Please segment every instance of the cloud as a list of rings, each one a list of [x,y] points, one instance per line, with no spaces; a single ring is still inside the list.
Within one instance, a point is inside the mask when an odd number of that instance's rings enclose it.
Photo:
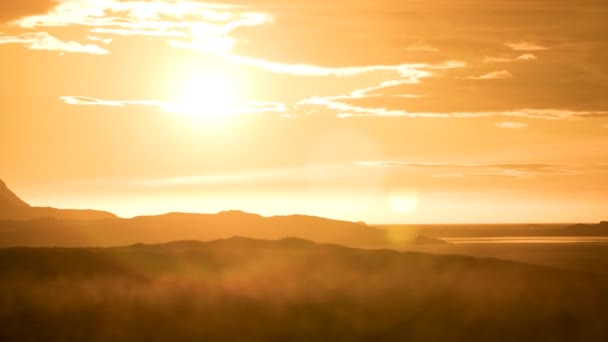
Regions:
[[[332,98],[336,99],[358,98],[373,97],[382,96],[381,90],[388,88],[406,84],[415,84],[419,83],[421,78],[433,76],[429,71],[426,76],[422,74],[418,73],[407,78],[403,79],[382,81],[379,85],[372,86],[365,88],[357,89],[351,92],[350,95],[344,96],[338,96]],[[395,96],[409,98],[417,98],[422,97],[422,95],[404,94],[397,95],[392,95]]]
[[[528,127],[528,125],[524,123],[518,122],[501,122],[496,124],[496,126],[503,128],[512,129],[517,129],[524,128]]]
[[[557,120],[574,120],[590,118],[608,117],[608,111],[578,111],[554,109],[520,109],[522,110],[488,112],[456,113],[452,113],[452,116],[457,117],[482,117],[505,116],[536,119]]]
[[[176,1],[121,1],[117,0],[87,1],[68,0],[61,2],[46,14],[29,16],[20,19],[14,22],[17,26],[28,29],[44,27],[57,27],[78,26],[90,28],[90,32],[126,36],[168,37],[189,39],[181,44],[204,45],[208,50],[216,52],[228,52],[234,44],[234,39],[228,36],[231,32],[241,27],[259,25],[270,22],[272,18],[264,13],[242,11],[243,7],[221,4],[214,4],[192,0]]]
[[[413,83],[417,83],[419,79],[430,76],[429,70],[439,70],[446,69],[461,68],[467,65],[463,62],[457,61],[448,61],[443,63],[437,64],[416,63],[391,65],[372,65],[341,67],[331,67],[303,64],[293,64],[271,61],[258,58],[230,54],[226,54],[225,57],[232,62],[236,64],[253,67],[276,73],[290,74],[296,76],[313,76],[322,77],[335,76],[339,77],[352,76],[375,72],[394,72],[403,77],[409,78]]]
[[[444,113],[410,113],[403,110],[391,110],[384,108],[373,108],[351,105],[341,101],[345,97],[338,96],[336,97],[314,97],[299,101],[296,105],[311,106],[320,106],[325,107],[325,109],[335,113],[337,117],[342,118],[357,117],[372,116],[387,117],[391,116],[414,117],[449,117],[449,115]]]
[[[92,106],[123,107],[132,105],[137,106],[151,106],[167,112],[172,112],[176,106],[174,102],[159,100],[110,100],[81,96],[61,96],[60,100],[69,105]],[[238,109],[238,114],[261,114],[274,112],[275,113],[284,113],[288,111],[287,107],[284,103],[278,102],[273,102],[251,101],[245,103],[240,107]]]
[[[371,108],[359,106],[355,106],[342,102],[345,98],[349,98],[353,95],[345,96],[323,97],[314,97],[296,102],[291,105],[280,102],[269,102],[251,101],[243,104],[239,109],[240,114],[258,114],[274,112],[284,114],[290,114],[289,118],[298,113],[296,108],[303,109],[309,113],[319,111],[310,107],[321,107],[325,113],[332,113],[341,118],[376,116],[380,117],[441,118],[456,118],[509,117],[517,117],[533,119],[556,120],[575,120],[599,117],[608,117],[608,112],[576,111],[549,109],[525,109],[510,111],[482,112],[410,112],[403,110],[392,110],[384,108]],[[65,103],[72,105],[104,106],[119,107],[130,105],[155,106],[165,110],[171,107],[171,101],[153,100],[107,100],[81,96],[63,96],[59,98]],[[506,128],[513,128],[517,125],[524,125],[516,122],[507,122],[496,125]]]
[[[260,2],[241,1],[213,3],[195,0],[158,0],[150,1],[128,0],[65,0],[55,7],[17,20],[11,30],[28,29],[47,31],[61,41],[71,40],[95,44],[97,53],[120,49],[129,54],[138,53],[132,48],[145,38],[146,46],[158,51],[161,59],[167,52],[171,57],[191,54],[170,47],[202,52],[201,60],[208,58],[255,75],[276,90],[266,99],[295,102],[302,98],[304,108],[342,117],[368,116],[441,117],[470,117],[497,116],[571,119],[604,115],[608,104],[604,94],[608,83],[602,39],[576,40],[583,32],[592,37],[603,37],[604,25],[593,22],[567,27],[553,25],[571,16],[581,23],[586,16],[572,11],[577,5],[564,1],[554,4],[550,15],[538,10],[542,4],[503,1],[500,5],[474,0],[475,5],[467,8],[443,1],[432,0],[422,6],[414,2],[320,2],[313,5],[303,0],[285,2],[276,0]],[[295,87],[289,87],[289,82],[298,81],[296,76],[327,77],[327,80],[303,80]],[[402,15],[394,17],[379,9],[391,5]],[[560,51],[538,52],[549,45],[571,47]],[[475,13],[488,15],[488,20],[476,21],[466,20]],[[599,4],[588,11],[607,10],[606,4]],[[499,16],[488,10],[497,6],[504,9]],[[342,28],[336,21],[356,23]],[[105,45],[110,39],[119,40],[120,44]],[[468,66],[461,62],[442,62],[452,60],[469,60]],[[544,63],[524,63],[541,58]],[[262,89],[263,97],[272,91]],[[292,109],[285,102],[286,113]],[[550,34],[546,27],[556,28]],[[521,18],[536,18],[532,22]],[[411,20],[423,16],[425,20]]]
[[[513,75],[507,70],[500,70],[502,71],[497,71],[488,73],[480,76],[471,76],[465,77],[462,79],[475,80],[483,80],[504,79],[508,79],[513,77]]]
[[[87,35],[87,39],[94,41],[97,41],[107,45],[111,43],[114,40],[111,38],[103,38],[95,36],[93,36],[89,35],[88,37]]]
[[[360,161],[354,163],[361,166],[384,168],[404,168],[437,170],[431,177],[438,178],[473,177],[500,177],[523,178],[533,178],[541,176],[578,175],[582,172],[580,166],[568,164],[526,163],[486,164],[462,164],[440,163],[429,163],[398,161]]]
[[[128,105],[155,106],[161,106],[165,102],[160,101],[148,100],[106,100],[89,97],[79,96],[61,96],[60,98],[64,103],[72,105],[93,106],[101,106],[122,107]]]
[[[83,44],[73,41],[62,41],[45,32],[37,32],[33,33],[25,33],[18,36],[0,36],[0,44],[21,44],[26,45],[29,50],[41,50],[56,51],[74,53],[83,53],[99,55],[104,55],[109,54],[109,51],[94,44]]]
[[[531,42],[525,41],[522,41],[518,42],[508,42],[504,44],[506,46],[515,51],[539,51],[546,50],[549,48]]]
[[[536,60],[537,58],[534,54],[529,53],[521,55],[515,58],[518,60],[522,60],[527,61],[532,60]]]
[[[171,37],[175,38],[180,37],[188,37],[187,33],[182,31],[172,30],[163,30],[141,29],[132,29],[112,28],[108,28],[100,27],[89,30],[93,33],[109,34],[111,35],[128,36],[135,36],[158,37]]]
[[[608,111],[580,111],[557,109],[533,109],[527,108],[514,110],[494,111],[462,112],[425,112],[409,111],[402,109],[392,109],[384,107],[370,107],[358,105],[353,105],[346,101],[364,97],[366,88],[347,95],[327,96],[323,97],[317,96],[301,100],[295,104],[309,109],[307,113],[321,112],[333,114],[340,118],[369,117],[375,116],[380,117],[398,117],[421,118],[474,118],[497,117],[512,117],[532,119],[551,120],[577,120],[608,117]],[[364,94],[360,93],[362,90]]]
[[[527,54],[523,54],[515,57],[485,57],[483,61],[483,63],[503,63],[521,61],[527,61],[536,60],[537,58],[534,54],[528,53]]]
[[[169,1],[103,0],[97,1],[65,0],[46,14],[29,16],[16,21],[15,24],[24,28],[51,27],[62,27],[72,25],[80,25],[88,27],[109,27],[143,29],[156,29],[161,30],[174,28],[189,29],[193,24],[211,22],[216,22],[226,26],[223,30],[231,30],[239,26],[232,23],[235,19],[240,20],[241,16],[230,11],[237,8],[231,5],[213,4],[190,0],[178,1]]]
[[[261,114],[274,112],[279,113],[283,113],[282,116],[288,118],[293,118],[291,115],[287,114],[288,110],[287,106],[281,102],[274,102],[268,101],[264,102],[258,101],[250,101],[240,108],[240,113],[247,114]]]

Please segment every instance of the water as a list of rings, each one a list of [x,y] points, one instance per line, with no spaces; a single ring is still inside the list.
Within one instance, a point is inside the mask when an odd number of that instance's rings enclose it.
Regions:
[[[541,236],[537,237],[474,237],[452,238],[440,238],[444,241],[455,244],[493,244],[516,243],[538,244],[557,243],[608,243],[608,237],[604,236],[595,236],[581,237],[577,236],[573,237],[544,237]]]

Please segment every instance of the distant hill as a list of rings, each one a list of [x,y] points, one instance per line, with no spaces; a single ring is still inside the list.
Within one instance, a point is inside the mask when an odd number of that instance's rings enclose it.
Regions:
[[[419,225],[407,224],[381,225],[376,225],[376,227],[389,231],[414,232],[425,236],[439,238],[480,237],[522,237],[531,236],[538,237],[551,236],[555,237],[562,236],[566,237],[583,236],[608,236],[608,222],[602,222],[597,224],[492,224],[423,224]]]
[[[245,341],[586,341],[607,341],[608,288],[603,279],[590,275],[491,259],[406,253],[383,250],[370,251],[315,243],[299,239],[264,241],[237,237],[209,242],[183,241],[157,245],[138,245],[114,248],[20,248],[0,249],[0,341],[68,340],[123,341]]]
[[[578,235],[597,236],[603,236],[608,235],[608,222],[603,221],[598,224],[578,224],[570,226],[565,227],[563,230],[565,233]]]
[[[96,220],[100,219],[117,218],[114,214],[107,212],[92,210],[59,209],[47,207],[32,207],[21,199],[10,190],[2,180],[0,180],[0,220],[28,220],[44,218],[52,218],[68,220]]]
[[[215,214],[199,214],[171,213],[166,215],[137,217],[130,219],[112,219],[85,221],[81,220],[67,220],[45,219],[26,221],[0,221],[0,247],[21,246],[58,246],[75,247],[79,246],[100,247],[127,245],[138,243],[161,243],[179,240],[193,240],[206,241],[227,238],[235,235],[261,239],[279,239],[289,237],[301,238],[324,243],[332,243],[357,247],[380,248],[402,247],[412,244],[440,244],[445,242],[438,239],[408,234],[396,235],[383,230],[355,223],[310,216],[299,215],[264,217],[259,215],[236,211],[228,211]]]
[[[395,234],[363,224],[302,215],[264,217],[259,215],[236,211],[227,211],[216,214],[201,214],[173,213],[156,216],[145,216],[128,219],[118,218],[112,214],[98,211],[68,210],[30,207],[2,184],[0,191],[3,199],[0,203],[0,247],[19,246],[116,246],[140,243],[161,243],[178,240],[198,240],[205,241],[225,238],[237,235],[262,239],[277,239],[289,237],[297,237],[325,243],[333,243],[359,247],[373,247],[384,248],[414,244],[428,244],[445,243],[441,240],[415,234],[401,233]]]

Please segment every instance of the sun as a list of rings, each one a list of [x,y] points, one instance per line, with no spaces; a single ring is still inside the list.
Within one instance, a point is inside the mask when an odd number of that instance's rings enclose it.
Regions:
[[[390,196],[388,200],[390,208],[395,212],[399,214],[405,215],[410,214],[416,211],[419,205],[419,200],[418,196],[414,193],[403,193],[399,194],[394,194]]]
[[[227,75],[216,71],[209,70],[201,72],[198,72],[186,80],[177,95],[177,98],[170,103],[166,109],[171,112],[177,113],[197,118],[217,118],[231,116],[237,113],[238,109],[238,100],[233,80]]]

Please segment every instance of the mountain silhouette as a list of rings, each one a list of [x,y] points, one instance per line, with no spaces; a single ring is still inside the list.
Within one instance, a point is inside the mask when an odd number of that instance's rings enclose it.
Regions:
[[[5,208],[11,208],[15,207],[22,208],[30,208],[30,205],[22,200],[10,190],[4,182],[0,178],[0,209]]]
[[[304,215],[277,216],[267,217],[235,210],[213,214],[171,213],[155,216],[142,216],[129,219],[119,218],[110,213],[91,210],[69,210],[31,207],[17,197],[14,193],[4,186],[2,192],[3,200],[0,204],[0,247],[17,246],[98,246],[102,247],[128,245],[139,243],[163,243],[178,240],[197,240],[206,241],[227,238],[235,235],[252,238],[273,240],[291,237],[307,239],[317,242],[340,244],[356,247],[372,247],[377,248],[400,247],[411,244],[426,244],[445,243],[441,240],[405,232],[395,234],[363,224]]]
[[[70,220],[95,220],[113,218],[117,217],[113,214],[108,212],[92,210],[59,209],[48,207],[33,207],[21,199],[9,189],[4,182],[0,179],[0,220],[28,220],[46,218],[50,218]]]

